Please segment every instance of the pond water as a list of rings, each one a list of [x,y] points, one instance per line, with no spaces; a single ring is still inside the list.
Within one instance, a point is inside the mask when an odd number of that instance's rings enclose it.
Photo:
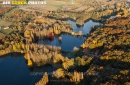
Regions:
[[[27,65],[26,66],[26,61],[23,56],[23,55],[14,54],[12,55],[6,55],[2,57],[0,57],[0,85],[35,85],[36,82],[40,80],[43,74],[41,73],[43,72],[51,72],[55,70],[56,69],[49,66],[37,67],[32,68],[34,69],[29,69]],[[80,46],[84,41],[85,37],[78,37],[66,34],[61,34],[62,40],[63,41],[59,41],[57,37],[55,37],[53,41],[45,41],[41,40],[40,39],[39,44],[48,44],[52,45],[61,46],[62,50],[70,52],[71,51],[73,51],[73,47],[76,46],[76,47],[80,47]],[[99,23],[94,22],[91,20],[90,20],[84,24],[85,25],[81,27],[77,27],[75,22],[74,22],[70,20],[67,21],[67,22],[72,24],[74,28],[74,31],[81,31],[85,34],[89,33],[90,31],[90,27],[94,25],[99,25]],[[37,72],[40,72],[40,74],[38,74],[36,75]]]
[[[4,56],[1,58],[0,59],[0,85],[35,85],[35,83],[41,79],[44,72],[51,72],[55,70],[56,69],[49,66],[38,67],[34,67],[34,69],[29,69],[26,63],[26,61],[23,56],[24,55],[19,54],[15,54],[13,55],[8,55]]]
[[[73,36],[69,34],[61,34],[60,37],[61,35],[62,39],[60,42],[56,36],[53,41],[47,40],[41,40],[37,43],[42,44],[47,44],[55,46],[53,45],[57,46],[60,46],[61,47],[63,51],[72,52],[74,47],[75,47],[75,46],[79,48],[80,46],[84,41],[86,37],[82,36],[78,36],[77,38],[77,36]],[[78,32],[78,31],[82,31],[82,32],[84,35],[89,34],[90,30],[92,26],[98,25],[101,23],[94,22],[91,20],[90,20],[87,22],[81,27],[77,27],[76,23],[74,21],[68,20],[67,22],[73,25],[73,29],[74,27],[73,31]]]

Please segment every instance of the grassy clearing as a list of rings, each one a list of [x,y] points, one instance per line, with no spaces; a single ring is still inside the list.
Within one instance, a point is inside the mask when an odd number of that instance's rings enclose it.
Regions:
[[[14,31],[11,29],[4,29],[0,30],[0,32],[5,34],[8,35],[12,33]]]
[[[13,12],[19,9],[17,8],[15,8],[13,9],[8,12],[4,14],[4,16],[8,16],[9,15]]]
[[[12,22],[6,21],[0,19],[0,26],[8,26],[12,24]]]
[[[14,23],[11,22],[2,20],[1,18],[0,20],[0,26],[8,26]],[[16,10],[18,10],[18,8],[15,8],[13,9],[8,12],[4,14],[4,16],[8,16],[9,15]]]
[[[1,29],[0,32],[5,34],[8,35],[17,31],[18,30],[10,29]]]

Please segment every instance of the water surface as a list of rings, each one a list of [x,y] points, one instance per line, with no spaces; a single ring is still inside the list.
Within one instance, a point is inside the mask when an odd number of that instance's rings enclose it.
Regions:
[[[39,44],[47,44],[51,45],[55,46],[53,45],[57,46],[61,46],[61,47],[63,51],[72,52],[74,47],[75,47],[75,46],[79,48],[80,46],[84,41],[86,37],[82,36],[78,36],[77,38],[77,36],[73,36],[68,34],[61,34],[62,39],[60,42],[56,36],[53,41],[45,40],[41,40],[40,39]],[[78,31],[82,31],[82,32],[84,35],[89,34],[90,31],[92,26],[98,25],[101,23],[94,22],[91,20],[90,20],[87,22],[81,27],[77,27],[76,23],[74,21],[68,20],[67,22],[73,25],[73,29],[74,27],[73,31],[78,32]]]
[[[42,75],[43,74],[39,74],[35,75],[35,73],[39,72],[43,72],[48,71],[46,72],[51,72],[55,70],[56,69],[49,66],[44,66],[39,68],[37,67],[32,68],[34,69],[29,69],[27,65],[26,66],[26,61],[23,56],[24,55],[5,55],[7,56],[0,57],[0,85],[35,85],[35,83],[41,79]],[[85,38],[85,37],[82,36],[78,37],[66,34],[61,34],[62,40],[63,41],[59,41],[57,37],[55,37],[53,41],[46,40],[46,41],[41,40],[40,39],[39,44],[48,44],[52,45],[61,46],[62,50],[70,52],[71,51],[73,51],[73,47],[76,46],[76,47],[80,47],[80,45],[84,42]],[[91,26],[95,25],[99,25],[99,23],[94,22],[91,20],[89,20],[89,21],[85,23],[83,27],[77,27],[75,22],[74,22],[70,20],[67,21],[67,22],[72,24],[74,28],[74,31],[81,31],[85,34],[89,33],[90,31]]]

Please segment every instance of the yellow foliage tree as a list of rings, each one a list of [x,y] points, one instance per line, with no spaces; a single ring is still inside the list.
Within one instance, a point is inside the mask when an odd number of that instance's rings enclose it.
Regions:
[[[13,51],[16,52],[17,50],[17,49],[16,45],[13,45]]]
[[[97,46],[94,44],[90,43],[89,48],[91,49],[93,49]]]
[[[116,17],[121,17],[121,15],[117,14]]]
[[[95,40],[92,41],[94,45],[95,44],[98,42]]]
[[[33,64],[31,60],[29,58],[28,62],[28,66],[32,66]]]

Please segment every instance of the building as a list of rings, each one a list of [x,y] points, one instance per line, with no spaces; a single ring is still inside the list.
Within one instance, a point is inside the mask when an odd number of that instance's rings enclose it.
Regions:
[[[4,29],[9,29],[8,25],[7,27],[2,28]]]

